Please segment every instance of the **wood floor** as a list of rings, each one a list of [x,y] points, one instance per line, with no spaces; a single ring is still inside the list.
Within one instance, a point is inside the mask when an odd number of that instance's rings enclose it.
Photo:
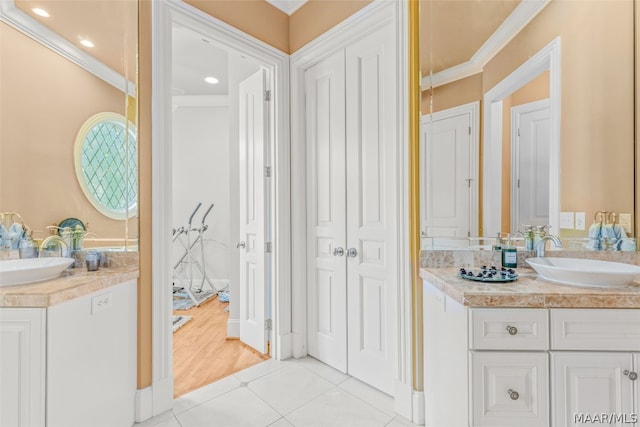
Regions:
[[[174,380],[174,397],[178,397],[184,394],[263,361],[270,357],[260,354],[236,339],[226,339],[226,333],[228,313],[223,311],[228,304],[220,302],[216,296],[198,307],[187,310],[174,311],[174,314],[190,316],[194,318],[173,334]]]

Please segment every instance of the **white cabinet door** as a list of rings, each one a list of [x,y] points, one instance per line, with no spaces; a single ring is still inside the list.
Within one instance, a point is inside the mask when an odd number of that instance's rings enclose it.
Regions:
[[[522,427],[528,426],[545,427],[549,425],[549,413],[548,354],[544,352],[480,352],[472,351],[471,356],[471,378],[472,414],[471,425],[475,427],[489,426]]]
[[[322,362],[347,373],[347,305],[345,248],[346,244],[345,134],[345,102],[344,51],[341,51],[305,71],[307,162],[307,206],[308,214],[307,233],[308,331],[308,353]]]
[[[632,399],[634,388],[637,382],[624,375],[624,370],[633,371],[633,356],[627,353],[567,352],[551,352],[552,370],[552,418],[554,427],[581,426],[585,425],[585,416],[593,416],[597,414],[608,414],[631,415],[634,411]],[[619,426],[624,426],[623,420],[614,420],[613,422],[607,421],[606,425]]]
[[[45,336],[45,309],[37,308],[1,308],[0,313],[0,426],[32,427],[45,426],[45,365],[46,361]]]
[[[347,47],[346,52],[346,128],[347,242],[349,249],[347,261],[348,321],[348,373],[389,394],[393,394],[396,360],[397,235],[398,177],[397,167],[396,100],[395,38],[391,24]]]

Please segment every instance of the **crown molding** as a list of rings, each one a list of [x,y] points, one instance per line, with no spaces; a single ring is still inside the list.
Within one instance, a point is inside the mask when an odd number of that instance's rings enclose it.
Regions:
[[[72,62],[121,91],[133,97],[137,96],[135,83],[129,81],[122,75],[94,57],[73,44],[16,7],[14,0],[0,0],[0,21],[4,22]]]
[[[265,0],[269,3],[280,10],[289,15],[291,15],[306,3],[309,0]]]
[[[426,90],[431,87],[437,87],[482,72],[485,65],[519,33],[541,11],[548,5],[551,0],[523,0],[489,38],[467,62],[454,66],[429,76],[423,76],[421,83],[422,90]]]

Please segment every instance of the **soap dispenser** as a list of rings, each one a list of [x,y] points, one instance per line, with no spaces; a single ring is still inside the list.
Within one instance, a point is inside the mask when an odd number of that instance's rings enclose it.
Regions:
[[[502,247],[502,266],[506,268],[517,268],[517,252],[516,247],[512,246],[510,233],[507,236],[507,245]]]

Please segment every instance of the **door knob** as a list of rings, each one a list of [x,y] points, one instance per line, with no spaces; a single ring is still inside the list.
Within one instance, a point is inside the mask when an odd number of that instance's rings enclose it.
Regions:
[[[344,254],[345,253],[343,248],[341,247],[336,247],[338,248],[334,248],[333,253],[334,256],[343,256]]]
[[[623,373],[626,377],[627,375],[630,380],[634,381],[638,378],[638,374],[635,372],[631,372],[628,370],[624,370]]]
[[[237,242],[236,247],[237,248],[243,248],[243,250],[246,246],[246,243],[243,241],[239,241],[241,242]]]
[[[508,390],[509,397],[513,400],[518,400],[519,398],[519,394],[518,392],[511,389]]]
[[[349,248],[347,251],[347,257],[356,257],[358,254],[358,252],[356,248]]]

